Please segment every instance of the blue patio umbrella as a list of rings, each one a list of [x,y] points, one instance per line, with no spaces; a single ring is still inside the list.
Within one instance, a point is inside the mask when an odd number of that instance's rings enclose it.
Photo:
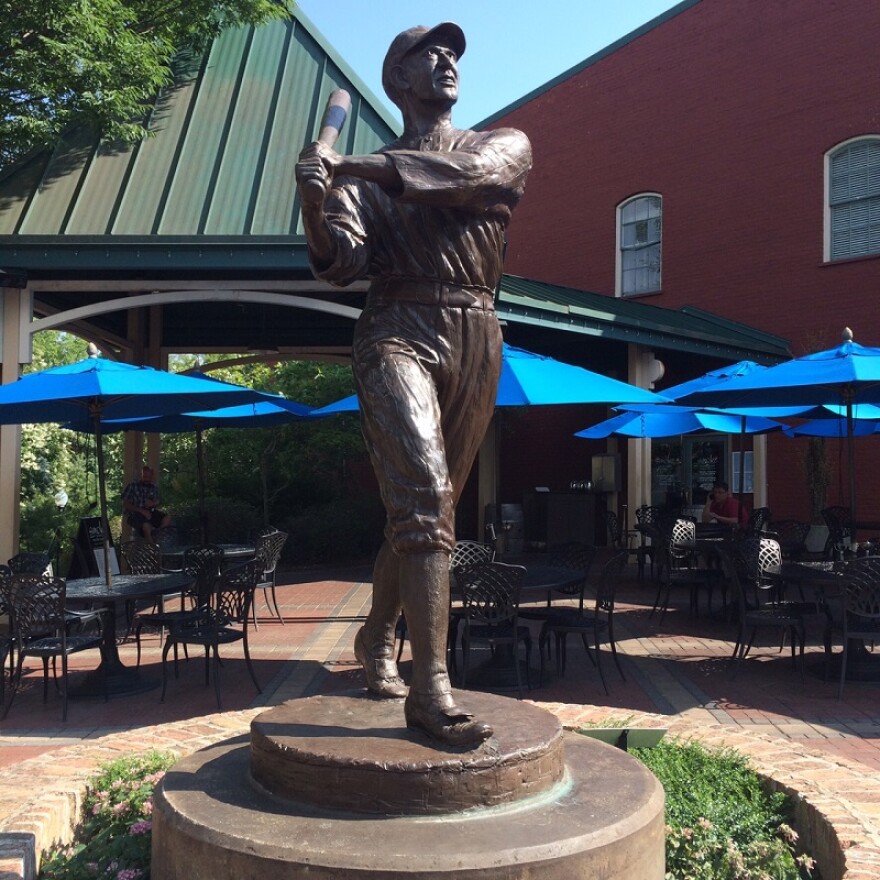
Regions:
[[[614,435],[636,438],[652,438],[669,437],[701,431],[735,434],[744,431],[748,433],[760,433],[783,429],[782,423],[759,416],[741,416],[722,413],[701,411],[663,412],[632,412],[626,411],[589,428],[576,432],[575,436],[591,439],[599,439]]]
[[[787,426],[784,430],[785,434],[791,437],[807,436],[834,439],[844,439],[848,437],[846,420],[843,416],[838,418],[814,419],[796,426]],[[872,421],[854,421],[852,431],[852,437],[865,437],[880,432],[880,422]]]
[[[647,438],[666,437],[705,431],[742,435],[746,433],[763,433],[783,429],[782,424],[760,415],[760,411],[733,415],[714,410],[683,407],[673,402],[672,404],[646,405],[625,405],[615,408],[622,411],[619,415],[579,432],[575,436],[596,439],[617,435],[635,438]],[[768,368],[751,361],[745,360],[712,371],[664,390],[663,395],[675,401],[685,395],[706,387],[719,385],[737,378],[758,373]],[[740,499],[744,491],[744,458],[741,447]]]
[[[832,407],[819,407],[802,413],[802,417],[811,417],[810,420],[794,426],[786,426],[783,432],[792,437],[805,436],[843,439],[847,436],[846,407],[834,406]],[[853,437],[867,436],[880,432],[880,406],[869,404],[859,404],[852,407]]]
[[[276,395],[263,394],[263,399],[250,403],[197,412],[182,412],[144,418],[109,420],[103,423],[103,433],[132,430],[148,433],[183,433],[221,427],[228,428],[275,427],[310,418],[313,412],[312,408]]]
[[[606,403],[660,404],[669,401],[667,397],[577,366],[565,363],[549,357],[511,346],[505,343],[502,349],[502,369],[495,403],[496,407]],[[315,416],[358,411],[357,395],[353,395],[313,411]]]
[[[264,399],[265,395],[251,389],[201,376],[176,374],[148,367],[114,362],[94,355],[74,364],[54,367],[24,375],[16,381],[0,387],[0,424],[19,424],[47,422],[63,423],[76,430],[93,431],[96,420],[100,423],[120,419],[144,418],[177,412],[215,409]]]
[[[107,585],[111,584],[108,535],[106,531],[107,507],[101,427],[105,420],[162,415],[173,411],[210,409],[259,400],[259,393],[251,389],[207,379],[175,374],[147,367],[117,363],[97,356],[97,350],[90,345],[90,357],[74,364],[56,367],[28,374],[14,382],[0,387],[0,424],[14,424],[56,422],[95,433],[102,526],[104,530],[104,562]]]
[[[778,364],[755,375],[745,376],[699,390],[678,400],[684,405],[707,407],[720,407],[732,412],[745,407],[841,407],[846,419],[849,467],[850,505],[854,520],[856,504],[854,444],[854,407],[864,404],[880,405],[880,348],[863,346],[853,341],[852,330],[845,328],[841,345]]]

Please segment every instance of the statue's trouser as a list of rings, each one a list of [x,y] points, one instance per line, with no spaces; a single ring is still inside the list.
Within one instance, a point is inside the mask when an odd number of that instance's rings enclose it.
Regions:
[[[448,628],[449,586],[448,559],[455,542],[454,510],[492,415],[501,363],[501,334],[489,295],[463,294],[473,301],[469,307],[444,304],[455,301],[455,288],[437,285],[433,303],[420,301],[424,290],[417,291],[416,300],[371,296],[355,330],[353,357],[364,434],[387,513],[386,540],[378,556],[374,572],[373,605],[361,637],[373,658],[393,658],[394,630],[402,606],[405,614],[413,656],[411,695],[449,693],[446,666],[446,635]]]

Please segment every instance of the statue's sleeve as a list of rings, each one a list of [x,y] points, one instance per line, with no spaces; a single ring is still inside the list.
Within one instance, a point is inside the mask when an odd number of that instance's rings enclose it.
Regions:
[[[498,211],[506,216],[521,198],[532,159],[530,142],[523,133],[514,129],[498,130],[474,134],[471,139],[449,152],[394,150],[387,151],[402,181],[402,192],[396,197],[402,201],[423,202],[439,207],[481,211]]]
[[[367,276],[371,260],[370,237],[368,232],[370,225],[370,205],[366,203],[363,192],[350,177],[333,186],[324,204],[325,221],[334,243],[335,254],[333,261],[325,265],[317,261],[310,247],[309,256],[312,269],[316,277],[339,286],[344,286]]]

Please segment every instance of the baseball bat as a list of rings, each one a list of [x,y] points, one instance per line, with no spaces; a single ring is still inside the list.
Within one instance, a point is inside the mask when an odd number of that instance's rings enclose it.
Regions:
[[[335,89],[330,95],[323,115],[317,140],[331,148],[334,146],[344,125],[351,108],[351,97],[345,89]],[[315,179],[304,182],[303,187],[311,197],[317,198],[323,191],[323,185]]]

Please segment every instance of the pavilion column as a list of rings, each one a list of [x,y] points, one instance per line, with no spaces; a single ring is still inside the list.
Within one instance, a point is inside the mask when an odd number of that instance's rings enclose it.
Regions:
[[[2,287],[0,303],[0,380],[5,385],[20,378],[22,364],[30,362],[32,355],[29,325],[32,319],[32,293],[29,288]],[[0,561],[5,561],[17,552],[19,544],[20,521],[21,447],[21,425],[1,425],[0,430],[0,524]]]
[[[635,512],[640,506],[651,503],[651,438],[643,439],[630,439],[627,444],[627,483],[626,494],[628,509],[628,518],[627,527],[632,528],[635,522]],[[631,343],[628,347],[628,382],[642,388],[651,389],[656,381],[663,376],[663,364],[655,358],[653,352]]]
[[[767,471],[767,436],[754,434],[752,438],[753,448],[753,508],[768,506]]]
[[[127,431],[124,436],[123,484],[139,476],[141,467],[144,462],[144,436],[141,432]],[[127,314],[127,338],[133,342],[131,354],[134,363],[143,363],[143,322],[141,309],[128,309]],[[128,527],[123,520],[123,534],[127,534]]]
[[[148,332],[146,336],[148,343],[143,352],[143,358],[139,363],[159,369],[167,369],[168,357],[163,351],[162,328],[162,306],[151,306],[146,309]],[[146,463],[153,469],[156,474],[160,475],[161,438],[159,434],[155,433],[145,435],[146,447]]]

